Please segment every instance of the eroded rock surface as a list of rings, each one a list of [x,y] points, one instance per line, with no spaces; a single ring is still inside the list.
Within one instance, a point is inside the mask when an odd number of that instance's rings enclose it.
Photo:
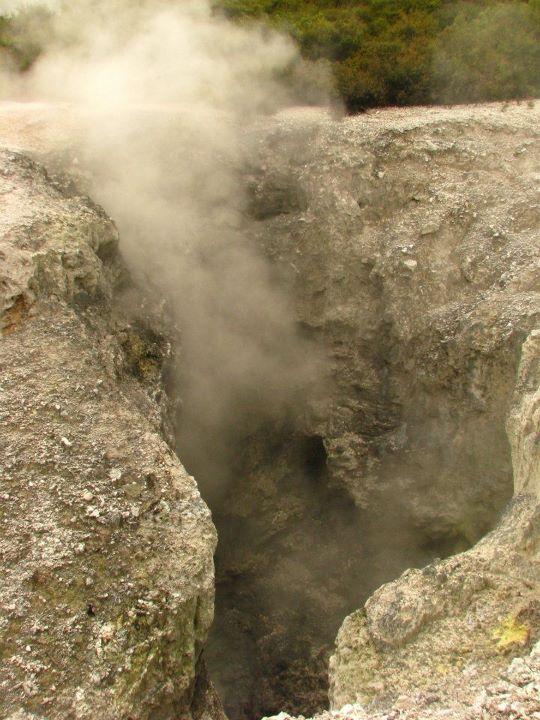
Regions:
[[[537,499],[524,496],[515,500],[498,527],[469,551],[430,565],[420,570],[408,570],[398,580],[382,586],[369,599],[364,608],[348,617],[340,630],[330,668],[332,707],[339,708],[349,703],[357,703],[369,707],[388,707],[400,697],[408,698],[411,708],[416,704],[409,698],[421,691],[439,705],[458,704],[463,709],[468,707],[482,687],[494,679],[508,661],[508,656],[518,655],[540,637],[540,613],[538,540],[540,536],[540,515]]]
[[[516,494],[531,494],[540,498],[540,447],[539,443],[540,433],[540,329],[532,331],[522,347],[522,354],[516,390],[516,401],[507,423],[507,428],[511,443],[514,468],[514,482]]]
[[[540,644],[537,643],[529,654],[516,657],[498,673],[491,677],[491,681],[474,694],[469,689],[470,675],[465,672],[460,676],[460,684],[454,686],[446,696],[444,704],[440,704],[441,698],[433,692],[417,691],[411,696],[402,696],[395,701],[391,708],[385,711],[367,710],[360,704],[348,704],[337,710],[323,712],[315,717],[319,720],[439,720],[450,718],[454,720],[534,720],[540,715]],[[469,705],[463,702],[463,686],[467,695],[473,697]],[[285,713],[280,713],[275,720],[290,720],[290,716]]]
[[[381,587],[370,597],[364,607],[346,619],[338,635],[335,654],[330,663],[330,699],[334,709],[353,702],[372,709],[389,707],[401,698],[401,708],[412,712],[404,717],[438,717],[451,712],[457,717],[477,718],[514,717],[534,718],[540,710],[540,689],[537,678],[525,673],[517,688],[500,684],[485,690],[503,670],[509,656],[518,656],[540,638],[540,497],[536,481],[539,470],[537,440],[539,431],[537,397],[538,392],[539,332],[533,329],[523,346],[512,410],[507,423],[514,465],[515,496],[497,527],[470,550],[418,570],[408,570],[397,580]],[[515,660],[506,675],[528,667],[526,662]],[[531,656],[534,665],[539,654],[537,649]]]
[[[0,283],[1,447],[2,467],[0,503],[2,582],[0,588],[0,716],[5,717],[134,719],[217,716],[221,713],[200,665],[200,655],[213,615],[213,553],[216,537],[209,513],[192,478],[187,474],[165,440],[171,434],[160,379],[171,348],[159,329],[159,319],[144,308],[140,295],[130,284],[118,253],[118,234],[111,220],[87,198],[63,193],[42,167],[16,152],[0,152]]]
[[[268,187],[271,216],[258,225],[261,241],[294,291],[299,323],[329,353],[334,389],[322,406],[314,405],[307,430],[324,438],[331,483],[343,486],[360,507],[384,507],[386,516],[395,497],[396,513],[451,550],[474,542],[489,528],[512,493],[512,473],[505,427],[523,341],[539,322],[540,153],[537,108],[517,107],[508,113],[489,107],[382,111],[358,118],[306,126],[287,117],[269,127],[256,143],[257,158],[250,185],[254,203],[265,207]],[[280,179],[304,198],[304,207],[275,209],[275,185]]]
[[[332,705],[362,703],[363,710],[346,710],[343,716],[458,717],[497,678],[512,657],[525,655],[538,636],[538,477],[539,181],[539,107],[495,105],[470,108],[387,110],[341,121],[293,112],[265,121],[245,137],[250,161],[243,178],[246,195],[243,231],[267,253],[277,282],[293,299],[299,332],[326,361],[322,383],[280,419],[254,418],[252,432],[242,431],[231,445],[232,464],[222,475],[230,480],[214,509],[221,536],[218,579],[220,606],[208,660],[233,717],[256,717],[282,708],[298,714],[326,706],[326,664],[336,631],[346,614],[331,669]],[[193,686],[195,649],[178,675],[176,644],[159,672],[157,655],[133,665],[108,651],[123,641],[121,656],[144,645],[145,630],[132,641],[126,626],[140,594],[133,550],[149,532],[145,500],[153,488],[141,489],[135,468],[154,466],[160,432],[169,437],[166,409],[150,399],[165,349],[158,335],[147,334],[124,309],[111,312],[110,299],[117,267],[113,250],[96,262],[100,242],[84,252],[83,270],[71,259],[63,267],[55,251],[38,273],[34,250],[11,278],[3,341],[27,349],[18,371],[36,367],[70,398],[83,431],[54,414],[45,422],[29,388],[25,411],[14,393],[9,403],[14,421],[40,435],[47,463],[59,463],[60,488],[68,506],[65,523],[83,514],[85,526],[66,524],[82,554],[68,553],[87,609],[101,603],[94,618],[77,607],[65,616],[79,618],[81,651],[90,661],[79,696],[72,693],[77,672],[58,662],[66,680],[66,698],[84,716],[84,699],[112,697],[123,713],[133,699],[168,713],[196,713],[213,702],[202,672]],[[169,588],[189,554],[209,561],[186,566],[186,604],[167,605],[166,617],[193,618],[189,597],[209,597],[211,530],[203,510],[186,538],[197,491],[172,458],[182,497],[195,498],[178,509],[162,476],[154,471],[174,521],[136,567]],[[44,671],[24,666],[27,644],[35,652],[25,614],[11,618],[14,663],[8,663],[11,708],[37,709],[37,699],[16,683],[45,678]],[[102,458],[101,444],[118,433],[121,413],[137,413],[117,440],[127,448],[119,463],[135,475],[113,492],[100,478],[116,468],[116,459]],[[498,717],[501,692],[493,690],[478,707],[479,717]],[[94,556],[118,535],[113,563],[100,574]],[[89,495],[100,497],[123,518],[119,530],[110,531],[106,510]],[[136,590],[110,579],[115,562],[122,562]],[[156,678],[177,678],[176,707]],[[94,469],[85,480],[86,462],[68,465],[77,446]],[[26,549],[15,560],[26,574],[36,564]],[[534,697],[536,676],[522,684],[524,704]],[[75,374],[90,378],[76,390],[69,384]],[[66,642],[65,625],[60,625],[52,644]],[[121,677],[128,678],[135,695],[126,699]],[[108,411],[104,404],[101,378],[112,399]],[[23,486],[23,521],[31,513]],[[106,540],[90,544],[94,526]],[[47,360],[61,351],[67,366]],[[24,472],[38,472],[26,455]],[[188,549],[205,536],[204,549]],[[43,553],[30,536],[23,542]],[[26,114],[24,129],[37,127]],[[42,516],[42,500],[31,511]],[[92,453],[83,443],[95,437]],[[44,298],[36,303],[34,283]]]
[[[540,160],[538,108],[492,106],[470,108],[386,110],[338,122],[287,112],[254,131],[247,185],[250,228],[271,260],[277,277],[294,298],[299,328],[328,359],[321,390],[310,397],[304,414],[250,438],[246,465],[237,472],[228,497],[216,515],[219,528],[236,527],[236,541],[218,549],[219,583],[223,605],[216,628],[215,667],[219,667],[233,636],[242,638],[228,664],[254,698],[255,707],[238,707],[227,670],[225,694],[234,715],[281,709],[304,714],[323,705],[325,688],[319,677],[341,616],[360,606],[378,586],[412,567],[423,567],[377,592],[364,611],[349,618],[341,632],[332,678],[333,705],[403,692],[439,676],[446,683],[449,675],[487,653],[483,679],[504,661],[491,637],[499,623],[522,613],[532,639],[537,631],[537,526],[534,503],[519,500],[498,531],[470,553],[442,562],[436,560],[468,549],[497,524],[514,491],[531,492],[538,484],[538,393],[536,333],[540,319]],[[285,462],[309,442],[320,465]],[[514,401],[519,359],[523,358],[522,375]]]

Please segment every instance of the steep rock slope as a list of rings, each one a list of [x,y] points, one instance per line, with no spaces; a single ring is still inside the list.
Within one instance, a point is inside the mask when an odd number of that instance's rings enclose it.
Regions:
[[[540,193],[538,109],[524,107],[505,112],[490,106],[447,110],[383,111],[337,123],[305,125],[286,117],[264,131],[251,181],[252,210],[259,219],[260,240],[287,275],[296,298],[299,323],[328,351],[333,390],[322,407],[314,406],[308,429],[323,437],[332,482],[345,487],[359,506],[388,505],[399,492],[399,512],[432,537],[456,546],[474,541],[487,529],[512,492],[510,457],[505,428],[522,343],[538,322]]]
[[[326,652],[343,614],[361,606],[371,592],[409,567],[429,566],[377,592],[364,611],[348,620],[341,633],[331,678],[333,705],[399,694],[437,674],[436,647],[441,652],[441,679],[463,665],[481,635],[495,666],[505,661],[489,634],[497,631],[498,618],[523,613],[531,642],[538,634],[534,596],[537,591],[537,526],[534,501],[518,501],[496,533],[470,553],[439,564],[438,559],[468,549],[497,524],[513,493],[512,453],[506,430],[523,343],[540,322],[540,157],[537,106],[492,106],[443,109],[386,110],[336,122],[299,111],[284,113],[251,133],[252,160],[247,179],[249,226],[272,261],[277,278],[294,296],[299,328],[327,358],[327,377],[301,416],[251,438],[246,460],[216,517],[219,528],[235,527],[235,540],[218,549],[218,586],[222,593],[213,651],[217,668],[233,637],[246,638],[247,650],[238,643],[228,666],[250,686],[255,703],[265,696],[266,708],[305,712],[324,703],[324,683],[320,680]],[[509,432],[513,445],[537,446],[537,384],[533,379],[515,402],[527,405],[530,421],[518,409]],[[538,464],[513,457],[518,493],[536,485]],[[301,456],[305,446],[312,462],[287,463],[288,476],[280,459]],[[467,614],[478,604],[478,621]]]
[[[499,525],[471,550],[420,570],[409,570],[397,580],[378,589],[361,610],[348,617],[341,628],[331,666],[331,701],[336,708],[351,702],[377,706],[394,700],[399,696],[405,699],[405,709],[426,710],[427,706],[451,708],[456,717],[464,716],[478,693],[501,673],[509,655],[516,656],[540,638],[540,502],[537,481],[539,469],[538,444],[539,430],[537,397],[540,380],[538,369],[540,356],[539,331],[534,329],[523,345],[513,407],[507,421],[514,467],[515,496]],[[540,710],[540,691],[537,680],[529,678],[522,686],[521,697],[501,698],[486,709],[487,717],[516,716],[513,703],[523,700],[529,703],[530,717]]]
[[[16,152],[0,152],[0,305],[1,425],[0,550],[3,576],[0,591],[0,716],[5,717],[73,718],[155,718],[220,716],[199,658],[213,614],[213,558],[216,532],[193,479],[189,477],[163,438],[171,437],[160,379],[171,348],[159,329],[159,318],[142,308],[142,299],[130,284],[118,253],[118,234],[111,220],[97,206],[50,178],[42,167]]]

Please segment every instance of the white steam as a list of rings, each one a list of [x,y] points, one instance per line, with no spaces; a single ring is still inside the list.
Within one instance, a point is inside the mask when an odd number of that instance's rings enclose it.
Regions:
[[[49,9],[54,10],[58,7],[58,0],[0,0],[0,16],[5,15],[17,14],[20,11],[26,10],[35,6],[41,6]]]
[[[270,78],[293,59],[296,50],[284,37],[254,29],[248,31],[212,16],[208,3],[203,0],[184,0],[181,6],[157,4],[133,7],[126,3],[112,3],[105,7],[98,4],[89,8],[83,4],[60,15],[58,22],[62,34],[72,40],[69,52],[64,48],[50,53],[39,65],[36,80],[38,89],[52,97],[72,100],[106,108],[112,105],[134,103],[146,105],[179,103],[190,106],[197,103],[211,110],[225,110],[230,112],[259,111],[279,86],[269,87]]]
[[[134,6],[127,1],[106,3],[79,3],[58,15],[55,43],[34,68],[27,91],[33,98],[61,100],[85,107],[84,153],[95,180],[93,194],[119,224],[124,256],[153,291],[172,300],[182,332],[184,410],[181,443],[199,461],[219,465],[235,434],[248,433],[253,419],[293,406],[313,376],[313,361],[306,345],[299,339],[288,302],[271,277],[270,268],[250,234],[241,179],[245,129],[258,113],[274,109],[287,102],[287,94],[276,78],[292,61],[296,52],[290,41],[273,32],[238,27],[214,15],[204,0],[183,0],[181,4],[150,3]]]

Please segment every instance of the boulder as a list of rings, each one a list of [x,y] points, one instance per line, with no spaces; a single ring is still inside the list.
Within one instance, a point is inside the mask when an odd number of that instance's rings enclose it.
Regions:
[[[161,379],[170,355],[170,344],[127,274],[119,254],[117,229],[104,212],[87,198],[65,190],[43,167],[18,152],[0,151],[0,314],[1,416],[0,547],[2,578],[0,593],[0,716],[16,718],[102,718],[106,720],[221,716],[204,673],[201,653],[213,615],[215,529],[193,478],[188,475],[167,442],[168,412]]]

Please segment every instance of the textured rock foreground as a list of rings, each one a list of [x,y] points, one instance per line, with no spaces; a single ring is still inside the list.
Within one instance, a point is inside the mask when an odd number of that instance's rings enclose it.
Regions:
[[[1,445],[2,469],[0,502],[2,582],[0,588],[0,716],[20,718],[25,710],[40,718],[146,718],[199,717],[207,710],[205,682],[196,683],[199,657],[213,614],[213,559],[215,532],[194,480],[188,476],[164,440],[167,420],[160,379],[170,349],[154,322],[150,331],[135,291],[130,288],[118,254],[118,231],[104,213],[84,197],[64,195],[41,167],[22,155],[3,151],[0,155],[0,287]],[[121,285],[128,294],[130,313],[117,313]]]
[[[330,662],[331,702],[336,709],[347,703],[363,703],[372,708],[386,707],[401,696],[404,717],[489,717],[540,718],[540,645],[530,657],[532,672],[517,681],[516,669],[527,667],[516,659],[504,677],[510,677],[510,688],[485,689],[498,676],[508,657],[519,655],[540,637],[540,510],[538,488],[538,388],[540,384],[540,330],[533,330],[523,345],[513,407],[507,423],[514,464],[515,496],[495,529],[468,551],[418,570],[408,570],[397,580],[381,587],[370,597],[364,608],[347,618],[338,635],[335,654]],[[473,704],[474,712],[466,710]]]
[[[439,706],[437,695],[429,692],[418,692],[411,696],[403,696],[397,700],[391,709],[385,712],[368,712],[360,705],[348,704],[338,710],[320,713],[316,716],[317,720],[494,720],[537,720],[540,716],[540,644],[537,644],[528,656],[514,658],[506,668],[475,696],[470,705],[464,706],[457,687],[454,702],[443,708]],[[286,720],[291,717],[284,712],[268,720]],[[463,676],[462,681],[468,683],[468,678]]]
[[[220,522],[235,538],[221,549],[223,612],[210,656],[232,707],[286,704],[287,709],[321,705],[326,652],[344,615],[359,607],[343,622],[330,668],[330,698],[339,718],[538,718],[538,651],[531,652],[540,635],[540,361],[540,188],[539,109],[525,106],[380,111],[339,122],[294,112],[266,121],[248,133],[245,230],[262,245],[282,286],[293,296],[299,328],[329,360],[327,381],[302,416],[254,436],[220,510]],[[199,659],[212,614],[214,531],[196,488],[164,441],[170,431],[161,378],[170,350],[157,313],[146,310],[120,264],[114,226],[93,204],[54,185],[40,167],[9,151],[2,155],[2,390],[3,454],[1,547],[7,576],[0,590],[2,667],[0,709],[7,717],[23,708],[39,717],[168,718],[219,712]],[[43,128],[54,119],[53,147],[63,146],[63,109],[33,112],[12,107],[0,117],[0,128],[11,145],[42,152],[49,148]],[[348,511],[343,525],[323,513],[330,507]]]

